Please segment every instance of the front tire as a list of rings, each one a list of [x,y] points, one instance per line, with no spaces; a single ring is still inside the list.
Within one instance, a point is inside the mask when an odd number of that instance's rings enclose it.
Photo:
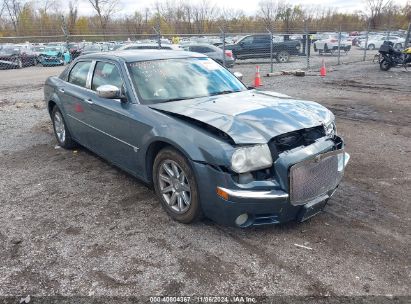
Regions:
[[[373,44],[369,44],[368,46],[368,50],[374,50],[375,49],[375,45]]]
[[[63,148],[68,149],[70,149],[76,146],[76,144],[72,138],[70,133],[67,127],[62,114],[58,107],[56,106],[55,106],[52,111],[51,115],[53,126],[54,133],[59,145]]]
[[[388,71],[391,67],[391,65],[387,60],[383,59],[380,63],[380,69],[383,71]]]
[[[165,148],[158,153],[155,159],[153,167],[153,181],[156,194],[167,214],[174,220],[186,224],[194,222],[200,219],[202,215],[198,192],[197,183],[194,173],[189,163],[185,157],[175,150],[171,148]]]

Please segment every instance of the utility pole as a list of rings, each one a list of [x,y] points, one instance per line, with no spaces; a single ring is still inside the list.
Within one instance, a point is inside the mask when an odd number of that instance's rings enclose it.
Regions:
[[[405,46],[405,48],[407,48],[409,44],[411,37],[411,24],[410,22],[408,29],[406,37]]]
[[[371,19],[369,19],[367,27],[366,38],[364,48],[363,61],[367,60],[366,59],[366,55],[368,47],[369,31],[370,31]]]
[[[269,30],[267,27],[266,31],[267,30],[270,36],[270,73],[273,73],[273,33],[270,28]]]
[[[66,44],[66,48],[68,49],[69,41],[69,34],[67,26],[67,24],[63,15],[61,16],[62,22],[62,26],[61,28],[63,33],[65,37]]]
[[[222,35],[222,39],[223,45],[222,44],[223,50],[223,66],[226,67],[226,43],[225,30],[223,26],[223,28],[219,27],[221,35]]]
[[[158,23],[158,28],[154,27],[153,28],[153,29],[157,36],[157,39],[158,49],[161,49],[161,35],[160,26]]]

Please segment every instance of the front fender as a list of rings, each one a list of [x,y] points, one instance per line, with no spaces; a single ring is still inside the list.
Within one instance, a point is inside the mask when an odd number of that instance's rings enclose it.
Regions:
[[[166,114],[152,110],[159,116],[155,119],[159,122],[146,134],[143,137],[141,149],[139,154],[144,160],[149,157],[150,147],[159,143],[163,143],[172,146],[179,151],[188,159],[195,162],[207,163],[211,165],[229,167],[231,154],[233,153],[234,147],[229,143],[218,137],[218,136],[188,122],[177,118],[171,117]],[[146,172],[150,171],[149,164],[146,164]]]

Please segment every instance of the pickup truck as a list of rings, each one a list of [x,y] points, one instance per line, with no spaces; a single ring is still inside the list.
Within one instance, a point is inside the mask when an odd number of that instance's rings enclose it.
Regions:
[[[234,44],[228,44],[224,47],[228,50],[232,50],[234,59],[266,58],[270,58],[270,35],[247,35],[240,39]],[[291,55],[296,55],[300,54],[301,44],[298,40],[289,40],[281,41],[277,37],[273,37],[273,55],[275,59],[279,62],[284,63],[289,61]]]

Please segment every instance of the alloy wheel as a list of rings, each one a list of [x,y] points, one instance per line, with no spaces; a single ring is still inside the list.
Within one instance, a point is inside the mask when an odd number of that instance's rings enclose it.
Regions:
[[[190,208],[191,202],[191,188],[186,174],[183,170],[175,161],[169,160],[165,160],[160,164],[158,178],[159,186],[161,194],[167,205],[173,212],[180,214],[184,213]]]
[[[64,122],[60,112],[56,112],[53,120],[55,132],[59,142],[62,143],[64,143],[65,142],[66,134]]]
[[[289,61],[289,56],[287,52],[286,52],[283,51],[279,53],[277,57],[278,57],[278,61],[282,63],[285,63]]]

